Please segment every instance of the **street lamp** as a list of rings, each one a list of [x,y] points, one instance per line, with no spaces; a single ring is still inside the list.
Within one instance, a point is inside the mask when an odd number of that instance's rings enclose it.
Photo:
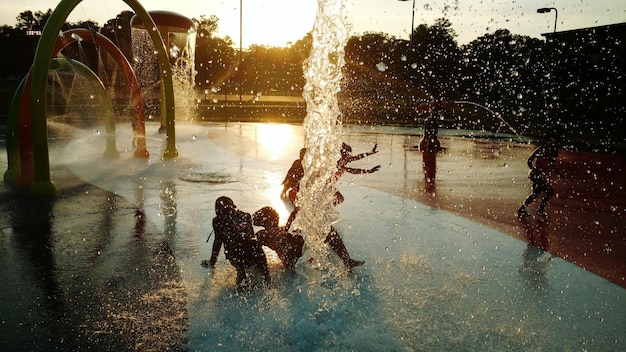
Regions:
[[[238,71],[240,79],[239,94],[239,100],[240,106],[242,103],[242,82],[243,80],[242,73],[242,23],[243,18],[242,1],[244,0],[240,0],[240,13],[239,44],[239,66]]]
[[[554,32],[556,32],[556,28],[558,15],[558,11],[557,9],[553,7],[549,8],[545,7],[546,8],[541,8],[537,9],[537,13],[548,13],[552,10],[556,11],[555,12],[555,19],[554,28]]]
[[[415,0],[412,0],[412,18],[410,34],[410,48],[412,47],[412,43],[414,26],[414,22],[415,6]],[[411,0],[397,0],[403,2],[409,1]]]

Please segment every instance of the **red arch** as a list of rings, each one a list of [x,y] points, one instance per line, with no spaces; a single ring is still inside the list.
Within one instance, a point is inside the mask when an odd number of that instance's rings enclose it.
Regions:
[[[95,43],[103,47],[114,59],[122,69],[130,86],[131,94],[136,112],[134,128],[134,133],[137,140],[137,147],[135,151],[135,157],[148,157],[149,155],[146,149],[145,138],[145,115],[143,101],[139,85],[135,73],[130,64],[119,48],[110,40],[102,34],[82,28],[67,30],[57,40],[54,47],[52,57],[56,56],[62,49],[79,40]]]

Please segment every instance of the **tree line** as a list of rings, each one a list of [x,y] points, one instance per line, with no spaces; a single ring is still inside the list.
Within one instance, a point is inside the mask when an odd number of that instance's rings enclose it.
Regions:
[[[378,32],[351,36],[345,48],[346,62],[340,100],[345,120],[352,123],[391,123],[407,125],[419,124],[421,114],[414,108],[433,101],[466,102],[474,104],[457,104],[447,122],[454,127],[489,129],[538,136],[551,124],[564,125],[571,140],[596,145],[622,145],[624,140],[625,86],[625,38],[608,38],[602,48],[590,54],[586,48],[594,43],[573,44],[566,42],[550,41],[514,34],[504,28],[485,34],[465,45],[459,45],[449,19],[441,18],[431,25],[421,24],[414,28],[410,41]],[[252,45],[240,55],[231,38],[216,36],[219,19],[214,16],[202,16],[193,19],[197,29],[195,56],[195,85],[196,89],[217,91],[235,86],[246,94],[300,95],[305,84],[302,65],[308,56],[313,41],[310,33],[288,47],[271,47]],[[27,73],[37,39],[26,35],[24,30],[42,28],[51,13],[44,12],[25,11],[18,16],[16,27],[0,26],[0,40],[3,46],[14,48],[9,55],[3,55],[0,65],[0,77]],[[132,63],[130,19],[134,13],[125,10],[101,27],[90,21],[66,24],[67,28],[84,27],[99,31],[117,44]],[[68,47],[66,55],[77,56],[76,48]]]

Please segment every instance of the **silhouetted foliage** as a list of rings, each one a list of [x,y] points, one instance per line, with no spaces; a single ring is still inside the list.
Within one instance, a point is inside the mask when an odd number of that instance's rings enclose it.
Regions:
[[[552,64],[551,77],[552,84],[550,94],[554,102],[552,108],[557,111],[558,122],[568,128],[569,139],[581,144],[599,143],[601,149],[616,145],[623,145],[626,137],[626,122],[624,117],[626,113],[626,85],[626,23],[563,32],[546,35],[546,56]]]
[[[414,116],[408,111],[399,115],[399,107],[406,109],[413,101],[426,99],[426,95],[411,82],[410,73],[411,69],[407,59],[408,42],[397,39],[384,33],[365,33],[364,35],[350,37],[345,47],[346,63],[343,72],[344,77],[340,94],[344,116],[344,122],[363,123],[379,123],[384,122],[404,123],[406,119],[414,120]]]
[[[118,46],[128,60],[131,62],[133,57],[132,50],[131,33],[130,22],[134,14],[132,11],[123,11],[114,18],[106,22],[100,32]]]
[[[461,52],[455,39],[456,34],[451,27],[449,20],[443,18],[436,20],[435,24],[431,26],[424,24],[417,26],[412,33],[411,47],[407,55],[407,70],[410,81],[414,87],[418,87],[426,91],[436,100],[454,100],[458,95],[459,78],[461,74]]]
[[[197,73],[196,78],[196,82],[198,87],[206,89],[214,89],[218,88],[232,80],[233,76],[236,72],[237,59],[237,55],[233,47],[233,42],[230,37],[220,38],[214,35],[218,27],[218,18],[214,16],[200,16],[199,19],[192,19],[196,25],[197,36],[196,43],[196,56],[195,60]]]
[[[49,9],[45,12],[39,11],[33,12],[29,10],[20,13],[16,18],[16,23],[15,28],[22,31],[29,30],[43,30],[45,24],[51,15],[53,10]]]
[[[462,93],[461,99],[480,103],[504,116],[512,123],[522,128],[521,133],[531,128],[529,117],[543,116],[545,105],[549,103],[544,92],[549,90],[550,81],[546,78],[550,76],[551,65],[546,62],[544,55],[544,41],[525,36],[513,35],[507,30],[498,30],[494,33],[480,37],[463,47],[463,66],[460,86]]]
[[[268,47],[256,45],[252,45],[246,54],[246,59],[242,65],[243,79],[242,84],[247,87],[253,86],[252,93],[278,91],[285,92],[289,92],[291,87],[290,81],[292,81],[290,75],[294,74],[298,74],[302,75],[302,69],[296,69],[287,61],[288,57],[286,53],[287,48]]]

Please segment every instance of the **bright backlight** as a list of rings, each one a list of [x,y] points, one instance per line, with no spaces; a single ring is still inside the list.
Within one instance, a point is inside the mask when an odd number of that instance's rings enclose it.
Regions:
[[[276,160],[283,156],[288,143],[291,137],[290,135],[291,131],[288,125],[276,124],[259,124],[256,131],[257,135],[256,136],[257,140],[264,150],[265,149],[268,153],[268,160]]]

